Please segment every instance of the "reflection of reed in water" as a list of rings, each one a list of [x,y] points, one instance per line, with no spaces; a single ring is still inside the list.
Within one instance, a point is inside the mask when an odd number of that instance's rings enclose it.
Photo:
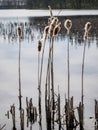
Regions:
[[[98,130],[98,100],[95,100],[95,130]]]
[[[10,112],[12,116],[13,128],[13,130],[16,130],[16,121],[15,116],[16,118],[15,112],[15,108],[14,104],[13,104],[10,109]]]
[[[34,106],[32,102],[32,98],[31,97],[29,101],[28,102],[28,97],[26,97],[26,104],[27,118],[27,126],[28,128],[30,123],[30,130],[32,130],[32,126],[37,120],[37,110],[35,106]]]

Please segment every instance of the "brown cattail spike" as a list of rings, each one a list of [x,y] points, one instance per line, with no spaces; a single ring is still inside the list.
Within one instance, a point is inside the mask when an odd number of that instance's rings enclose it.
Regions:
[[[58,18],[56,17],[54,17],[51,22],[51,25],[54,26],[58,23]]]
[[[20,39],[22,36],[22,30],[21,26],[18,26],[18,35]]]
[[[59,22],[55,27],[53,31],[53,36],[57,35],[61,28],[61,22]]]
[[[67,34],[69,34],[69,32],[72,26],[72,21],[69,19],[67,19],[64,23],[64,25],[67,30]]]
[[[38,51],[40,52],[42,47],[42,43],[39,39],[38,44]]]
[[[53,37],[53,31],[58,22],[58,18],[56,17],[54,17],[51,22],[50,26],[49,27],[49,36],[52,37]]]
[[[44,36],[43,34],[44,39],[46,39],[48,35],[49,27],[50,26],[46,26],[44,29]]]

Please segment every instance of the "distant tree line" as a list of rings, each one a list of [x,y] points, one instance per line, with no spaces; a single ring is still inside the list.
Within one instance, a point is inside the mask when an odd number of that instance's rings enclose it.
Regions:
[[[98,9],[98,0],[27,0],[27,8],[32,8],[30,9],[37,8],[42,8],[47,9],[49,4],[50,5],[52,6],[50,7],[57,9],[55,8],[59,9],[63,9],[61,8],[66,9]]]
[[[2,3],[0,3],[0,8],[19,8],[34,9],[47,9],[49,4],[50,5],[52,5],[50,6],[54,9],[98,9],[98,0],[14,0],[14,2],[10,0],[2,0]]]

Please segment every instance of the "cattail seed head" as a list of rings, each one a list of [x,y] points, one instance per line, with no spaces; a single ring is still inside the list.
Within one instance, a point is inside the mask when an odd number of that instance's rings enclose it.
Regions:
[[[91,23],[89,22],[88,21],[85,25],[85,32],[89,32],[91,28]]]
[[[84,35],[84,39],[85,41],[88,37],[88,32],[89,32],[91,28],[91,24],[92,23],[88,22],[85,24],[85,29],[84,27],[85,30]]]
[[[48,35],[49,27],[50,26],[46,26],[44,29],[44,34],[43,35],[44,39],[46,39]]]
[[[40,52],[42,47],[42,43],[39,39],[38,44],[38,51]]]
[[[55,27],[53,31],[53,36],[57,35],[61,28],[61,22],[59,22]]]
[[[58,18],[57,17],[53,17],[52,22],[51,20],[51,25],[54,26],[58,23]]]
[[[52,37],[53,37],[53,31],[58,22],[58,18],[57,17],[53,17],[53,18],[49,27],[49,36]]]
[[[18,26],[18,34],[19,38],[22,38],[22,30],[21,26]]]
[[[69,32],[72,26],[72,21],[69,19],[68,19],[64,22],[64,26],[67,30],[68,35],[69,33]]]
[[[50,25],[52,20],[54,19],[54,17],[50,17],[49,19],[48,17],[48,25]]]

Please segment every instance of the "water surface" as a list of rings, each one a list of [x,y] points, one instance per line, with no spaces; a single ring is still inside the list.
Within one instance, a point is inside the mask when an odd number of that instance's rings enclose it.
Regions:
[[[5,113],[10,109],[10,105],[15,104],[17,113],[16,115],[17,129],[19,129],[19,115],[18,110],[19,106],[18,99],[18,86],[19,88],[18,81],[18,61],[19,47],[19,43],[17,35],[17,28],[18,24],[21,24],[23,28],[23,37],[21,41],[21,76],[22,96],[23,107],[26,108],[25,101],[26,97],[32,98],[34,104],[38,109],[38,55],[37,46],[38,40],[42,40],[44,27],[47,25],[47,17],[35,18],[30,17],[20,18],[0,18],[0,103],[1,101],[0,110],[0,125],[6,124],[5,130],[12,129],[12,125],[11,116],[9,121],[5,115]],[[76,17],[68,17],[68,18],[72,19],[73,25],[70,36],[70,74],[71,82],[70,87],[71,93],[70,91],[71,96],[74,96],[74,106],[77,107],[81,99],[81,73],[82,59],[84,40],[83,42],[84,26],[85,22],[89,20],[92,22],[92,28],[89,34],[88,40],[86,44],[85,64],[84,75],[84,93],[85,115],[85,129],[94,130],[94,126],[93,121],[89,119],[90,116],[94,117],[94,99],[98,99],[98,87],[97,89],[98,81],[98,35],[97,30],[98,32],[98,24],[97,26],[98,16]],[[54,39],[54,77],[55,93],[58,93],[58,86],[59,86],[61,97],[61,102],[63,108],[65,95],[65,93],[67,97],[67,47],[68,39],[66,33],[66,31],[63,26],[64,21],[66,17],[59,17],[62,23],[62,29],[58,36]],[[49,40],[47,40],[46,45],[44,60],[43,74],[42,83],[42,108],[43,117],[42,126],[43,130],[46,130],[45,115],[44,100],[45,84],[46,70],[48,59],[48,52]],[[33,127],[34,129],[38,129],[38,121]],[[26,128],[26,123],[24,128],[28,129],[30,128]]]

